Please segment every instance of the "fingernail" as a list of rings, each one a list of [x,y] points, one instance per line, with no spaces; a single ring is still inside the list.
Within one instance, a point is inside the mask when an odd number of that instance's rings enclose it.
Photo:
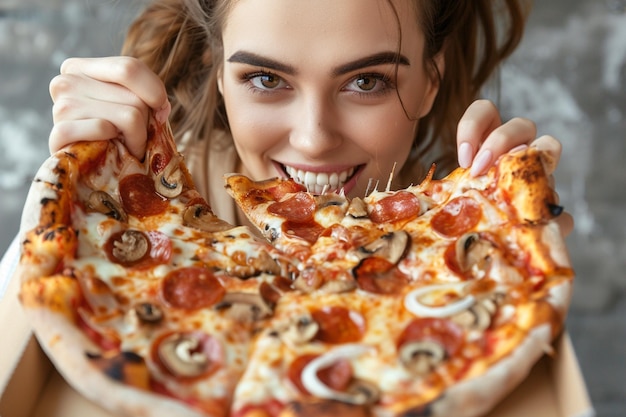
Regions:
[[[472,176],[476,176],[482,173],[490,166],[492,162],[493,156],[492,152],[489,150],[484,150],[477,155],[471,167],[470,174]]]
[[[473,156],[473,149],[471,144],[467,142],[462,142],[459,147],[458,152],[458,161],[461,168],[467,168],[471,165]]]
[[[162,107],[158,110],[156,111],[155,116],[156,120],[160,122],[161,123],[165,123],[167,120],[171,111],[171,104],[167,100]]]
[[[524,150],[529,148],[530,147],[526,144],[522,144],[509,150],[509,153],[513,153]]]

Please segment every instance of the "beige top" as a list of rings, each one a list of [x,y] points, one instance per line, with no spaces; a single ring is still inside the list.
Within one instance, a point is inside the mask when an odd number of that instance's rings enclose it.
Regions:
[[[238,156],[229,134],[223,131],[218,131],[211,141],[202,141],[190,144],[188,138],[183,138],[182,145],[180,150],[185,156],[185,161],[190,171],[197,190],[207,199],[214,213],[222,219],[232,224],[237,224],[236,206],[233,199],[228,194],[225,189],[224,175],[236,172]],[[204,161],[209,161],[206,165]]]

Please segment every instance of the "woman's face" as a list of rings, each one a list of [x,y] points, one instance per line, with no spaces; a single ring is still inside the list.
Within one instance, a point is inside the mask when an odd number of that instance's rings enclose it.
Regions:
[[[218,83],[224,98],[233,138],[242,163],[241,172],[257,180],[280,176],[293,178],[315,192],[344,190],[349,196],[364,196],[371,178],[383,190],[394,168],[397,173],[405,162],[410,151],[418,119],[429,111],[439,86],[425,66],[423,57],[424,38],[408,0],[394,0],[400,20],[400,28],[387,1],[378,0],[238,0],[227,17],[223,34],[224,64]],[[399,29],[403,34],[398,55]]]

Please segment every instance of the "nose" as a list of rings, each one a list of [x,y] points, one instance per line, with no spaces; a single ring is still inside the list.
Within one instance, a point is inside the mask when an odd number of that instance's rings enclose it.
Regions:
[[[301,97],[292,104],[296,106],[294,113],[295,117],[292,119],[293,127],[290,133],[290,143],[292,147],[310,159],[318,159],[322,158],[338,148],[342,142],[342,138],[338,128],[339,120],[339,114],[334,104],[331,100],[315,95]]]

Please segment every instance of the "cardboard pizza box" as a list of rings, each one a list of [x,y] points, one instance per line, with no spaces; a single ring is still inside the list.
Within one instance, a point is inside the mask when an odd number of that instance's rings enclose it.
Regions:
[[[33,335],[17,298],[18,283],[15,279],[2,286],[2,271],[0,271],[0,417],[113,417],[112,413],[89,401],[68,385],[54,368],[40,347]],[[536,364],[527,378],[486,417],[591,417],[595,416],[569,336],[565,332],[555,343],[555,353],[551,356],[545,356]]]

